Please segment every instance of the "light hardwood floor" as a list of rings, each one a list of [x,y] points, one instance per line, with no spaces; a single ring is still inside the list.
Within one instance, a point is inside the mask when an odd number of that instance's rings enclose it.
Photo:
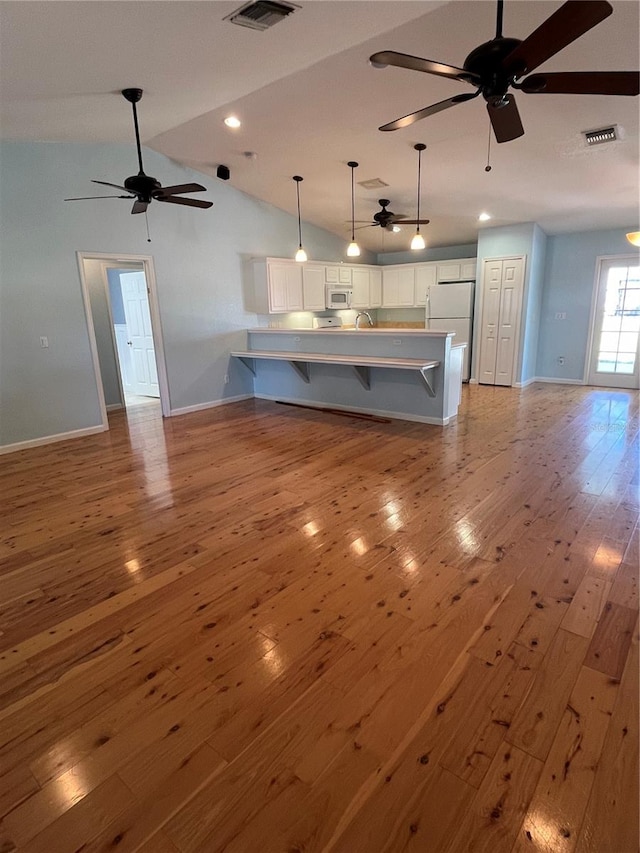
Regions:
[[[110,851],[152,853],[402,853],[502,853],[636,853],[638,845],[638,394],[536,384],[524,390],[466,387],[459,419],[447,429],[403,422],[374,423],[255,400],[163,421],[156,405],[113,414],[109,433],[0,457],[3,512],[0,545],[0,852],[53,853]]]

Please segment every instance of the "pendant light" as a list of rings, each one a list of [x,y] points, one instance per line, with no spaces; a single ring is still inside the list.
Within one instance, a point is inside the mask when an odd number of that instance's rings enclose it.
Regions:
[[[638,247],[640,247],[640,232],[631,232],[626,234],[626,238],[631,245]]]
[[[297,175],[292,178],[296,182],[297,204],[298,228],[299,246],[295,256],[295,260],[302,263],[307,261],[307,255],[302,245],[301,236],[301,225],[300,202],[299,184],[304,179],[300,176]]]
[[[355,232],[354,191],[354,170],[359,164],[354,161],[349,161],[347,165],[351,168],[351,208],[352,218],[351,222],[352,226],[351,242],[347,249],[347,256],[352,257],[358,257],[360,254],[360,249],[355,239],[354,230]]]
[[[417,225],[416,232],[412,239],[410,248],[413,250],[421,250],[425,248],[425,243],[423,235],[420,232],[420,200],[421,178],[421,157],[422,151],[426,149],[426,145],[422,143],[414,144],[414,149],[418,151],[418,174],[417,197]]]

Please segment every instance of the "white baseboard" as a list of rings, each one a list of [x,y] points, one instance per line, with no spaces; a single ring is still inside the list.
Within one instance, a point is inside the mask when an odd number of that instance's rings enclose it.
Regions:
[[[120,403],[115,403],[117,404],[112,404],[106,405],[106,411],[109,412],[119,410],[123,410],[121,409],[126,408]]]
[[[367,408],[337,405],[326,401],[319,401],[285,397],[278,395],[255,394],[255,398],[278,402],[290,403],[313,408],[324,409],[329,408],[347,412],[352,411],[356,413],[362,413],[376,416],[442,426],[447,425],[451,418],[438,418]]]
[[[169,417],[192,413],[241,401],[253,398],[254,394],[245,394],[214,401],[198,404],[191,406],[174,409],[172,408],[169,413]]]
[[[520,388],[524,388],[532,384],[537,381],[539,381],[536,377],[532,377],[522,382],[516,382],[514,383],[514,387]]]
[[[479,384],[478,380],[474,378],[470,378],[468,382],[469,385],[474,385]]]
[[[551,377],[537,377],[532,381],[554,384],[585,385],[584,381],[580,379],[559,378]]]
[[[95,434],[108,430],[108,426],[100,425],[99,426],[91,427],[67,432],[11,444],[0,446],[0,455],[10,453],[41,446]]]

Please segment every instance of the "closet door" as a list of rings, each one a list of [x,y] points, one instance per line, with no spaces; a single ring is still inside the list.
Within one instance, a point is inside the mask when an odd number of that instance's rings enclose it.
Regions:
[[[513,384],[516,367],[518,336],[522,303],[524,272],[524,257],[488,260],[484,262],[483,279],[483,297],[481,339],[481,350],[479,366],[479,383],[509,386]]]

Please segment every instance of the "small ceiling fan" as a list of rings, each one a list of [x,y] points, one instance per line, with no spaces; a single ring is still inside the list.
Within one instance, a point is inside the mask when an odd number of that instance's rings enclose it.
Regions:
[[[127,195],[100,196],[63,199],[66,201],[83,200],[94,198],[116,198],[135,199],[131,213],[136,214],[146,212],[148,206],[152,200],[206,209],[212,206],[212,202],[198,199],[184,198],[179,194],[207,191],[205,187],[197,183],[192,183],[162,187],[159,181],[155,178],[145,174],[143,167],[137,115],[136,104],[142,98],[143,90],[138,88],[128,88],[121,91],[126,100],[132,104],[133,115],[139,170],[138,174],[126,178],[123,185],[97,180],[91,182],[125,191]]]
[[[617,95],[636,96],[640,90],[640,71],[529,73],[607,18],[614,10],[606,0],[568,0],[523,41],[502,36],[503,0],[498,0],[496,34],[492,40],[477,47],[468,55],[461,68],[389,50],[375,53],[370,58],[371,65],[381,68],[390,65],[450,78],[476,86],[476,92],[458,94],[379,127],[380,131],[393,131],[410,125],[417,121],[483,94],[495,136],[499,143],[510,141],[524,135],[524,130],[513,94],[507,93],[510,87],[527,93]]]
[[[399,225],[411,224],[415,225],[420,224],[428,224],[430,220],[426,219],[408,219],[404,214],[396,214],[386,208],[392,203],[387,199],[379,199],[378,202],[382,209],[373,215],[373,222],[360,220],[356,222],[365,223],[359,227],[380,227],[389,231],[399,230]]]

